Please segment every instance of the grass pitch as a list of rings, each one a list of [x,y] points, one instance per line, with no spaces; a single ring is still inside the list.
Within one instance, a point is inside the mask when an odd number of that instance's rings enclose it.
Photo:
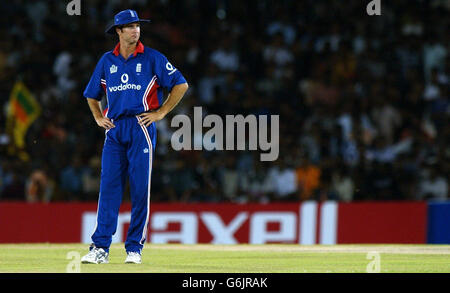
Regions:
[[[316,245],[312,246],[271,244],[267,245],[192,245],[170,244],[165,245],[147,244],[143,251],[143,263],[139,265],[133,264],[123,264],[126,256],[123,244],[114,244],[110,249],[109,264],[102,264],[96,265],[79,263],[80,257],[87,253],[88,245],[84,244],[1,244],[0,249],[0,273],[64,273],[79,269],[83,273],[366,273],[368,268],[376,269],[379,260],[379,273],[450,273],[450,245]]]

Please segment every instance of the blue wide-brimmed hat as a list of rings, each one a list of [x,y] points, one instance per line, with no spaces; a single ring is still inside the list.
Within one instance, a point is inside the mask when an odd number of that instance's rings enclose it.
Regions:
[[[133,10],[129,9],[121,11],[114,16],[114,23],[107,28],[105,32],[109,34],[114,34],[115,32],[115,27],[136,22],[150,22],[150,20],[142,19],[139,18],[137,12]]]

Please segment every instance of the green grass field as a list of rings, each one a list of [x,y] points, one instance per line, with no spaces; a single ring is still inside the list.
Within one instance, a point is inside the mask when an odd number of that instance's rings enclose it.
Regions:
[[[381,273],[450,273],[450,245],[317,245],[311,246],[270,244],[272,245],[188,245],[172,244],[164,245],[146,244],[143,253],[143,263],[139,265],[123,263],[126,256],[122,243],[111,246],[109,264],[79,264],[79,258],[87,252],[87,244],[47,244],[0,244],[0,273],[30,272],[49,273],[64,273],[68,270],[79,268],[81,273],[366,273],[367,267],[376,268],[374,261],[379,260],[379,268]],[[368,252],[377,252],[380,258],[369,258]]]

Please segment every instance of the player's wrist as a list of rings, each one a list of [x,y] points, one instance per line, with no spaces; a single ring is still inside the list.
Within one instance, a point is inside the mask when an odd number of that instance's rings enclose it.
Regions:
[[[97,121],[102,119],[103,118],[105,117],[101,114],[96,114],[98,115],[94,115],[94,119]]]
[[[163,119],[168,113],[169,112],[165,109],[161,107],[161,108],[156,111],[156,112],[162,116]]]

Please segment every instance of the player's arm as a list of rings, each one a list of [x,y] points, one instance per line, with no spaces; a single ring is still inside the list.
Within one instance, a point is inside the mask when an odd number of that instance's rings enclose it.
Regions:
[[[107,53],[105,53],[99,61],[96,66],[88,84],[83,94],[87,101],[90,109],[95,120],[98,125],[108,130],[114,127],[114,125],[109,118],[103,116],[101,109],[100,103],[100,99],[103,94],[105,90],[102,85],[105,78],[104,61]]]
[[[102,127],[108,130],[115,127],[115,126],[111,121],[109,118],[103,116],[100,106],[100,102],[98,100],[91,98],[87,98],[87,100],[89,107],[96,122],[98,126]]]
[[[173,87],[164,103],[157,111],[144,113],[140,114],[141,119],[139,123],[147,127],[153,122],[158,121],[164,118],[180,101],[182,99],[188,88],[188,83],[183,83],[173,86]]]

